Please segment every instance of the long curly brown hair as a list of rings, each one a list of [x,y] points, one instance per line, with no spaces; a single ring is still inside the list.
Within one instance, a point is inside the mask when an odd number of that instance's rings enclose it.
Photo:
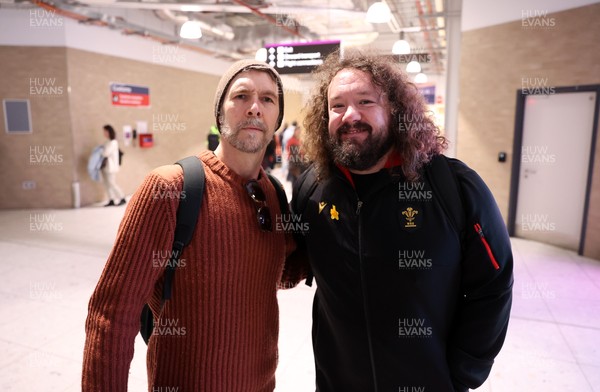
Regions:
[[[406,74],[400,70],[398,63],[394,63],[391,58],[357,50],[345,50],[342,56],[338,51],[331,54],[313,73],[316,86],[305,110],[303,145],[308,160],[314,163],[319,178],[323,179],[329,177],[329,168],[333,161],[333,157],[329,144],[328,120],[328,89],[331,81],[338,72],[347,68],[360,70],[371,75],[373,83],[380,88],[383,94],[387,95],[391,109],[391,121],[397,121],[397,125],[390,125],[390,131],[393,135],[394,147],[402,158],[401,168],[408,181],[416,181],[419,177],[419,169],[435,155],[443,152],[447,146],[447,139],[441,135],[439,129],[432,120],[431,115],[427,110],[424,98],[413,83],[409,82]]]

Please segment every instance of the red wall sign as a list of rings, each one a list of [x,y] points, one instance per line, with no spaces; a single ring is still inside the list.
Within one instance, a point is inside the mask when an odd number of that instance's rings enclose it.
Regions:
[[[112,104],[116,106],[141,107],[149,107],[150,103],[149,92],[149,88],[147,87],[116,83],[111,83],[110,87],[112,99]]]

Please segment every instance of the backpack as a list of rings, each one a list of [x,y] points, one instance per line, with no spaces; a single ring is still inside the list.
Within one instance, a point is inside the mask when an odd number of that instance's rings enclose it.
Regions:
[[[205,179],[204,167],[201,160],[194,156],[191,156],[175,162],[183,168],[183,191],[186,197],[180,199],[177,211],[175,233],[172,247],[171,258],[165,270],[160,311],[161,313],[166,301],[171,298],[171,292],[173,276],[183,250],[190,242],[197,224],[203,198]],[[152,334],[154,327],[153,313],[148,304],[145,304],[140,315],[140,334],[147,345]],[[289,209],[284,188],[276,178],[268,174],[269,179],[275,188],[282,213],[287,213]]]
[[[450,166],[449,158],[441,154],[433,157],[426,169],[424,175],[428,178],[434,192],[444,196],[439,198],[441,206],[462,242],[464,234],[466,222],[465,213],[459,184],[456,175]]]
[[[424,176],[428,178],[430,184],[434,192],[445,196],[439,198],[442,208],[458,235],[462,243],[465,227],[465,214],[459,185],[455,173],[450,167],[449,158],[441,154],[434,156],[424,170]],[[297,200],[294,204],[299,207],[298,210],[302,213],[306,208],[308,201],[318,184],[316,174],[314,168],[310,167],[298,189]],[[305,284],[312,287],[313,274],[309,271]],[[296,242],[303,243],[304,239],[299,236],[295,236]]]

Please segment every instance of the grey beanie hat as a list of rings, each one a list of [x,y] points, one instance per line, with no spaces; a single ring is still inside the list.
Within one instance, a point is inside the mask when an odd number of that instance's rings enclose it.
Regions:
[[[278,87],[279,109],[279,114],[275,130],[279,129],[283,119],[284,109],[283,88],[280,76],[274,68],[263,62],[251,59],[250,59],[236,61],[223,75],[220,80],[216,91],[214,103],[215,107],[215,115],[217,127],[221,132],[221,126],[219,117],[225,94],[232,80],[240,73],[249,70],[256,70],[270,73],[274,78]]]

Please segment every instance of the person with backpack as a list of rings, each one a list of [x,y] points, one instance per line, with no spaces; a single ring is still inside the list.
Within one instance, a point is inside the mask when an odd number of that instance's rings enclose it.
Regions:
[[[120,169],[120,151],[114,128],[108,124],[103,127],[104,135],[107,140],[104,144],[102,154],[103,159],[101,167],[101,172],[103,181],[109,201],[104,207],[113,206],[120,206],[126,204],[125,196],[123,192],[116,182],[116,176]]]
[[[309,99],[304,124],[304,150],[312,166],[294,183],[292,211],[307,228],[298,246],[307,252],[317,285],[313,307],[313,342],[317,392],[374,392],[416,390],[443,392],[461,392],[480,386],[486,379],[505,339],[511,306],[513,257],[508,233],[492,194],[481,178],[462,162],[441,155],[448,143],[427,113],[423,96],[391,59],[353,51],[345,51],[342,58],[338,52],[327,58],[314,74],[316,93]]]
[[[274,391],[277,360],[278,322],[277,288],[291,287],[300,280],[300,270],[291,262],[295,245],[292,236],[276,229],[276,221],[288,204],[277,199],[284,194],[260,167],[264,153],[283,117],[283,90],[280,76],[271,66],[254,60],[242,60],[233,64],[220,79],[214,101],[216,123],[222,139],[215,152],[204,151],[192,160],[202,162],[204,181],[196,181],[198,173],[189,173],[189,157],[177,164],[157,168],[147,176],[130,201],[118,232],[115,244],[89,303],[83,364],[82,391],[126,391],[136,334],[140,331],[140,315],[146,303],[154,323],[147,342],[148,391],[167,390],[217,392],[245,392]],[[201,210],[191,224],[192,230],[181,222],[180,208],[189,209],[188,199]],[[181,231],[193,232],[190,239],[181,239]],[[190,177],[197,186],[188,193]]]

